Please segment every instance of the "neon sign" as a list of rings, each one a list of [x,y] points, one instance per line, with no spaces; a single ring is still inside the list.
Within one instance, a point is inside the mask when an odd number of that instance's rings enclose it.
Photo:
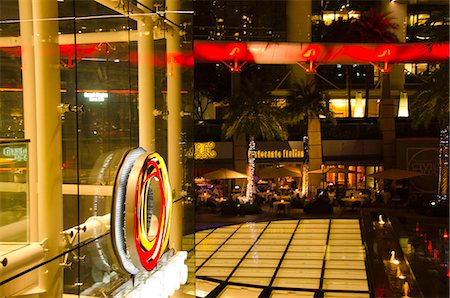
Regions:
[[[162,157],[156,153],[148,154],[143,148],[137,148],[127,153],[122,162],[121,168],[117,175],[114,187],[112,212],[111,213],[111,232],[114,250],[118,258],[120,266],[127,272],[134,275],[142,271],[152,271],[167,248],[172,209],[172,195],[165,163]]]

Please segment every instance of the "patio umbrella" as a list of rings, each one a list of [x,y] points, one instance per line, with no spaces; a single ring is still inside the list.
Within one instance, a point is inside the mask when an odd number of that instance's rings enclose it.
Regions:
[[[411,178],[421,176],[425,175],[424,174],[420,172],[406,170],[398,169],[388,169],[381,172],[377,172],[372,174],[367,175],[367,176],[377,178],[394,180],[398,180]]]
[[[321,170],[323,169],[314,170],[307,172],[310,174],[318,174],[335,173],[355,173],[357,172],[344,168],[328,168],[328,169]]]
[[[301,177],[302,175],[300,170],[296,168],[292,167],[286,167],[282,166],[284,167],[269,167],[261,169],[257,174],[259,178],[269,178],[288,177]]]
[[[210,172],[207,173],[203,176],[208,179],[236,179],[247,178],[247,175],[243,173],[239,172],[229,169],[224,168],[220,168],[220,169]]]

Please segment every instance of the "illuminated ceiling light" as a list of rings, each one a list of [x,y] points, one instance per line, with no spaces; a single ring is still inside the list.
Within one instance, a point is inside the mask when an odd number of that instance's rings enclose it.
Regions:
[[[409,117],[408,102],[408,95],[406,92],[401,92],[400,95],[400,97],[398,111],[398,117]]]

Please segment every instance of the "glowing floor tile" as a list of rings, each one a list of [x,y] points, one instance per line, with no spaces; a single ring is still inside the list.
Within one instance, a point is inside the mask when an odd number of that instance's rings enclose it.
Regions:
[[[355,270],[347,269],[325,269],[324,274],[324,278],[327,279],[344,279],[363,280],[367,280],[366,270],[361,270],[353,269]]]
[[[244,245],[249,245],[253,244],[255,240],[247,237],[248,238],[234,238],[230,239],[225,243],[228,245],[241,245],[246,244]]]
[[[326,269],[361,269],[365,270],[366,266],[364,261],[359,261],[343,260],[345,261],[337,260],[327,260],[325,266]]]
[[[267,222],[259,223],[252,223],[248,222],[250,223],[245,223],[241,225],[241,229],[247,228],[250,229],[261,229],[261,230],[265,227],[267,226]]]
[[[314,289],[318,289],[319,287],[320,282],[320,278],[315,279],[309,278],[292,278],[276,277],[273,282],[272,286],[276,287],[295,288]]]
[[[360,253],[364,253],[365,251],[364,247],[361,245],[349,246],[337,245],[333,246],[329,245],[328,248],[328,252],[349,252]]]
[[[249,298],[257,298],[262,291],[262,289],[233,286],[228,286],[219,294],[218,298],[240,298],[244,297]]]
[[[211,234],[205,239],[223,239],[225,240],[229,238],[232,233],[216,233],[216,232]]]
[[[210,259],[204,264],[204,266],[211,267],[222,267],[220,266],[229,267],[234,267],[239,263],[240,259],[230,259],[214,258],[214,257]]]
[[[248,255],[242,262],[239,267],[268,267],[275,268],[279,265],[279,260],[277,259],[267,259],[257,258],[250,255]]]
[[[298,222],[298,220],[281,220],[277,221],[271,221],[270,224],[273,225],[291,225],[295,226]]]
[[[237,277],[268,277],[268,278],[272,277],[274,273],[276,268],[274,267],[270,268],[266,267],[239,267],[233,274],[232,276]]]
[[[234,251],[224,251],[218,250],[214,255],[215,258],[225,258],[223,259],[232,258],[237,258],[241,259],[245,254],[247,252],[241,251],[242,252]]]
[[[361,240],[361,234],[359,233],[346,234],[342,233],[344,234],[330,234],[330,235],[329,239],[332,240],[346,239]]]
[[[328,223],[320,223],[318,224],[305,222],[301,222],[298,226],[298,228],[311,228],[324,229],[328,229],[329,225]]]
[[[195,254],[195,256],[201,259],[205,259],[211,256],[214,252],[215,251],[196,251]]]
[[[323,260],[325,253],[325,251],[319,252],[299,252],[292,249],[292,247],[290,247],[287,252],[284,259],[300,259],[319,260]]]
[[[203,258],[195,257],[195,266],[197,267],[201,265],[206,259],[207,258]]]
[[[330,234],[360,234],[361,232],[359,227],[353,228],[335,228],[331,227],[330,230]]]
[[[331,246],[335,245],[346,246],[362,245],[362,241],[361,240],[345,239],[337,239],[332,240],[329,240],[328,244]]]
[[[289,240],[290,239],[259,239],[257,243],[255,244],[260,245],[268,245],[281,246],[285,246],[288,244]]]
[[[284,228],[270,227],[265,230],[264,234],[269,233],[286,234],[291,234],[293,233],[295,228]]]
[[[284,251],[286,247],[285,245],[281,246],[280,245],[276,246],[268,245],[263,245],[255,244],[254,247],[254,249],[257,249],[259,251],[269,251],[267,252],[275,251],[282,252]]]
[[[275,259],[279,260],[283,254],[284,251],[264,251],[260,250],[257,248],[252,248],[252,249],[249,254],[250,255],[253,257],[255,257],[263,259]]]
[[[270,298],[298,298],[296,297],[303,298],[313,298],[314,296],[314,292],[301,292],[287,291],[275,290],[271,292]]]
[[[344,292],[346,293],[338,292],[325,292],[324,294],[324,298],[369,298],[371,294],[367,293],[352,293]]]
[[[222,244],[211,244],[209,245],[203,243],[203,242],[199,244],[195,247],[196,252],[197,251],[213,251],[217,250],[220,246]]]
[[[247,233],[236,233],[229,239],[257,239],[259,237],[260,233],[251,234]]]
[[[293,238],[293,240],[309,239],[314,240],[322,240],[326,241],[328,235],[327,234],[327,233],[314,234],[306,233],[305,234],[296,232]]]
[[[327,252],[326,260],[363,260],[365,259],[365,255],[364,253],[352,252],[334,252],[336,253],[331,252]]]
[[[291,245],[309,245],[318,246],[322,246],[326,245],[326,239],[294,239],[291,241]]]
[[[301,219],[301,224],[329,224],[330,220],[328,219],[303,219],[302,221]]]
[[[280,268],[277,273],[276,277],[280,277],[299,278],[320,278],[321,274],[321,268],[308,269],[302,268]]]
[[[355,280],[347,279],[349,280],[339,279],[324,279],[323,284],[323,289],[328,290],[336,290],[357,291],[368,291],[368,285],[367,280]]]
[[[326,247],[327,246],[322,245],[318,246],[298,245],[291,245],[288,251],[293,252],[324,252]]]
[[[280,267],[281,268],[322,268],[323,263],[323,259],[313,260],[305,259],[301,260],[289,259],[284,259]]]
[[[310,233],[317,234],[327,234],[328,232],[328,228],[323,228],[307,227],[299,227],[296,231],[296,233],[305,233],[312,234]]]
[[[196,278],[195,287],[195,293],[197,297],[206,297],[212,290],[216,288],[219,284],[215,282],[208,281],[197,279]]]
[[[197,276],[206,276],[210,277],[214,276],[221,277],[228,277],[234,268],[235,267],[222,267],[210,266],[206,267],[204,266],[200,268],[196,273]]]
[[[231,282],[241,283],[245,284],[263,286],[268,286],[270,282],[271,278],[269,277],[232,277],[228,280]]]
[[[261,241],[263,239],[287,239],[289,240],[291,238],[292,234],[287,234],[289,233],[283,234],[269,233],[265,233],[260,237]]]
[[[224,239],[216,238],[210,238],[208,237],[202,241],[201,242],[199,245],[208,244],[206,245],[216,244],[220,244],[224,243],[225,240]]]
[[[359,219],[354,218],[350,218],[344,219],[340,218],[338,219],[332,219],[331,222],[333,223],[344,224],[355,223],[359,223]]]
[[[250,245],[235,245],[226,243],[226,244],[221,247],[220,250],[221,251],[240,251],[245,252],[252,246]]]

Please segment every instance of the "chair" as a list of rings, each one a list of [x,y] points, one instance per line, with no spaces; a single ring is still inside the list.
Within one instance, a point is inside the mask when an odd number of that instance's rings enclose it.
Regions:
[[[361,205],[361,201],[355,201],[351,203],[351,209],[354,210],[356,208],[361,208],[362,204]]]

